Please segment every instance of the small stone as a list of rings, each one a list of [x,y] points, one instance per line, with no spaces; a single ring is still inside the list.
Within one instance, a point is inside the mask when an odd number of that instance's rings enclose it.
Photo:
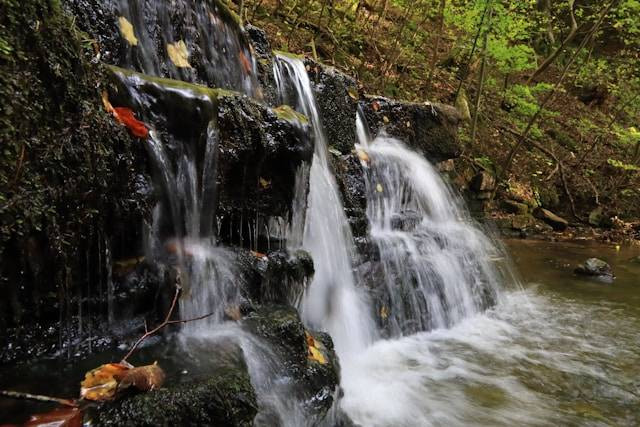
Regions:
[[[584,263],[579,265],[574,271],[577,274],[587,276],[595,277],[601,280],[608,282],[612,282],[615,278],[611,266],[606,262],[600,259],[596,258],[588,258]]]

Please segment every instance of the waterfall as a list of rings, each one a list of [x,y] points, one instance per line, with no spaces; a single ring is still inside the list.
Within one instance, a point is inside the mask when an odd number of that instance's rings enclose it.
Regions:
[[[366,153],[366,160],[362,161],[367,191],[367,213],[370,237],[379,252],[381,276],[376,284],[378,293],[377,308],[386,330],[393,336],[450,326],[495,304],[504,278],[496,260],[504,259],[501,251],[473,222],[460,199],[443,180],[437,170],[421,155],[409,149],[399,141],[382,134],[372,141],[368,139],[363,117],[359,114],[357,119],[360,139],[356,150]]]
[[[278,54],[274,61],[274,73],[279,95],[283,103],[289,101],[309,119],[313,133],[315,150],[309,174],[309,188],[302,245],[313,257],[315,271],[313,281],[304,293],[300,306],[301,316],[310,327],[329,331],[339,355],[349,354],[363,349],[374,340],[375,332],[366,295],[357,287],[352,267],[352,259],[354,252],[352,235],[344,211],[337,186],[329,165],[327,142],[307,72],[303,62],[297,58]]]

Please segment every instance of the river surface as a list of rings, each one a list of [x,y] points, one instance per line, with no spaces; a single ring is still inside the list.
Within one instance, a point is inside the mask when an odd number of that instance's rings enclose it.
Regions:
[[[361,426],[450,426],[461,425],[512,426],[516,425],[539,426],[563,425],[618,426],[640,425],[640,263],[628,260],[640,254],[640,250],[591,244],[554,243],[518,240],[505,243],[522,278],[523,288],[505,289],[498,305],[487,312],[466,319],[450,329],[440,329],[395,340],[380,341],[349,360],[343,361],[342,378],[344,390],[343,409]],[[29,366],[0,368],[0,387],[73,397],[84,372],[119,355],[103,354],[77,363],[48,361]],[[613,284],[604,284],[576,276],[571,272],[576,264],[591,256],[601,257],[611,264],[617,277]],[[24,403],[0,399],[0,422],[16,421],[35,408]],[[179,369],[168,369],[169,381],[182,374]]]
[[[640,425],[640,264],[628,261],[639,252],[600,245],[522,241],[507,241],[506,245],[522,278],[523,288],[507,289],[498,305],[485,313],[468,318],[452,328],[436,330],[392,341],[379,342],[343,367],[344,407],[356,422],[364,426],[484,425],[488,426],[613,425]],[[576,264],[596,255],[611,263],[618,278],[609,285],[574,276],[572,271]]]

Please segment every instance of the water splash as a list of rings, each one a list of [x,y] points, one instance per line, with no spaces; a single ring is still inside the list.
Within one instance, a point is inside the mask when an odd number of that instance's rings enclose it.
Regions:
[[[303,62],[296,58],[277,54],[274,63],[274,73],[279,95],[283,103],[289,102],[309,118],[313,132],[315,149],[309,177],[309,188],[302,245],[313,257],[315,272],[313,281],[304,294],[300,307],[302,317],[310,327],[328,331],[332,337],[338,354],[342,356],[362,350],[374,340],[375,330],[365,294],[357,287],[352,269],[353,242],[336,183],[329,166],[326,138],[317,108],[310,81]],[[303,206],[293,206],[299,209]]]

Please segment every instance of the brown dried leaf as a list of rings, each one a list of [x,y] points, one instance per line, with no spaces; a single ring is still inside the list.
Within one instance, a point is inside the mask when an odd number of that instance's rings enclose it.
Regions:
[[[372,105],[373,110],[377,112],[378,111],[379,111],[381,107],[379,102],[377,101],[373,101],[371,105]]]
[[[160,388],[164,382],[165,378],[165,374],[156,361],[154,364],[133,368],[119,373],[114,376],[118,382],[117,389],[117,393],[132,387],[140,391],[149,391],[155,389]]]
[[[81,383],[81,390],[80,394],[81,398],[94,401],[101,401],[110,400],[115,397],[118,382],[115,376],[121,374],[131,368],[129,366],[119,363],[109,363],[98,367],[86,373],[85,378]]]
[[[265,179],[261,177],[259,178],[259,182],[262,188],[266,188],[265,189],[271,186],[271,181]]]

